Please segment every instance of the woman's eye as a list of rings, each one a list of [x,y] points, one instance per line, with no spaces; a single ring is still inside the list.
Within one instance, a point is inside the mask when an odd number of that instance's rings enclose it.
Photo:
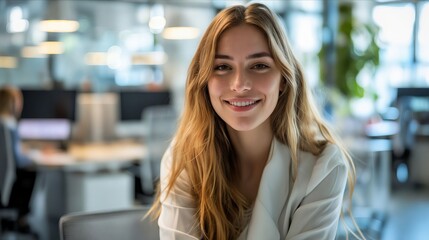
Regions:
[[[215,66],[214,70],[217,71],[223,71],[231,69],[228,65],[222,64],[220,65]]]
[[[265,64],[256,64],[251,68],[253,69],[260,70],[269,68],[269,66]]]

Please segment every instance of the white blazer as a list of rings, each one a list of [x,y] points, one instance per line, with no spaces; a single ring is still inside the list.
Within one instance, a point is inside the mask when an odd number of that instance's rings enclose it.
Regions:
[[[347,169],[342,155],[338,147],[332,144],[328,145],[321,155],[317,157],[307,152],[299,152],[299,163],[296,181],[292,183],[291,174],[291,162],[289,148],[274,138],[270,154],[261,179],[257,197],[255,201],[250,222],[240,236],[239,240],[249,239],[247,240],[310,239],[335,239],[347,177]],[[201,239],[201,234],[196,217],[196,206],[191,194],[187,173],[183,171],[167,199],[165,193],[161,193],[161,214],[158,220],[160,231],[160,239]],[[172,159],[171,150],[167,150],[161,164],[161,189],[165,189],[168,181]]]

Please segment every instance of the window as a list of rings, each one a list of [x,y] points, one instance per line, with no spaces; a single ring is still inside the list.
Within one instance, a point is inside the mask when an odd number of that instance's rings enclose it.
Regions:
[[[410,0],[404,0],[402,1],[381,1],[374,7],[372,16],[374,21],[380,28],[380,41],[382,49],[380,59],[380,66],[374,80],[379,98],[378,103],[379,108],[386,106],[395,98],[396,87],[410,86],[415,87],[423,86],[427,87],[429,84],[429,48],[429,26],[429,2],[418,0],[414,1]]]
[[[406,64],[411,62],[413,54],[412,55],[413,28],[415,16],[414,8],[412,4],[396,4],[394,5],[380,5],[375,7],[373,11],[373,17],[374,21],[380,28],[380,42],[382,49],[381,54],[382,64],[399,63]]]
[[[417,57],[418,61],[424,62],[425,64],[429,64],[429,2],[424,2],[426,3],[421,3],[421,8],[419,24],[419,29],[417,37]]]

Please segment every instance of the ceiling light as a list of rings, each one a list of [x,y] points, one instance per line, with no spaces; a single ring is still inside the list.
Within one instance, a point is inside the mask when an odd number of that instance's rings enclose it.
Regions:
[[[39,46],[26,46],[21,49],[21,56],[25,58],[44,58],[47,56],[45,55],[40,53]]]
[[[77,21],[67,20],[42,20],[44,21],[40,21],[39,29],[44,32],[74,32],[78,30],[79,28],[79,24]]]
[[[39,25],[39,29],[44,32],[76,32],[79,28],[79,23],[76,19],[76,15],[74,9],[73,1],[65,0],[47,0],[47,4],[46,15],[44,20],[40,21]]]
[[[16,57],[8,56],[0,56],[0,68],[16,68],[17,64],[17,60]]]
[[[54,41],[46,41],[48,42],[43,42],[39,45],[40,53],[43,54],[60,54],[64,53],[64,45],[62,42]]]
[[[198,37],[199,35],[199,30],[198,28],[190,27],[170,27],[165,29],[162,35],[165,39],[177,40],[190,39],[194,39]]]
[[[51,55],[60,54],[64,53],[64,44],[61,42],[53,41],[50,41],[46,42],[42,42],[40,45],[36,46],[29,46],[22,48],[21,53],[22,57],[27,58],[43,58],[47,56],[45,55]]]
[[[166,53],[162,51],[156,51],[154,52],[138,53],[133,55],[131,60],[133,65],[160,65],[164,64],[167,60],[168,58]]]
[[[103,52],[90,52],[85,55],[85,63],[88,65],[107,65],[107,53]]]

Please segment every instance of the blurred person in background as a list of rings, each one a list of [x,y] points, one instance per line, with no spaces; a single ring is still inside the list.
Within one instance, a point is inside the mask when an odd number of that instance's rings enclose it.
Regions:
[[[30,205],[31,198],[36,178],[36,172],[34,169],[34,163],[22,153],[20,140],[17,128],[17,122],[21,113],[23,105],[23,99],[21,91],[17,88],[7,86],[0,88],[0,127],[5,129],[5,134],[10,134],[10,140],[16,165],[16,173],[14,182],[8,207],[14,208],[18,209],[18,231],[28,232],[30,229],[27,220],[28,214],[31,212]]]

